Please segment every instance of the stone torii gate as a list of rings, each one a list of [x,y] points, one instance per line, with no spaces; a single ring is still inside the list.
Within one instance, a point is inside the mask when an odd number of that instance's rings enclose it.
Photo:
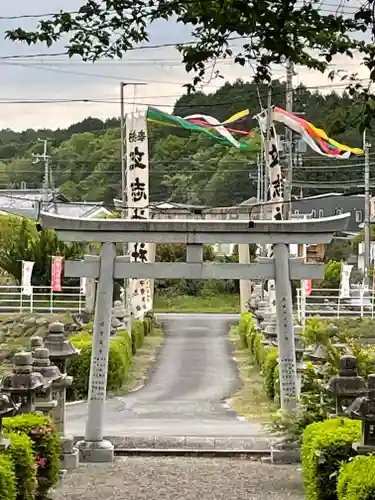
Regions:
[[[283,409],[293,410],[297,403],[297,376],[294,339],[291,280],[318,279],[323,275],[323,264],[305,264],[301,258],[289,258],[289,244],[298,244],[330,243],[334,233],[345,230],[349,221],[350,213],[327,218],[306,220],[268,221],[146,220],[103,219],[83,220],[58,216],[41,212],[40,220],[42,227],[56,230],[58,238],[63,241],[102,242],[100,256],[85,256],[84,261],[65,261],[65,276],[98,279],[88,400],[88,416],[84,440],[78,444],[81,461],[100,462],[113,460],[114,450],[112,444],[104,439],[104,423],[111,312],[113,296],[113,279],[136,278],[243,279],[275,279],[278,328],[280,378],[280,390]],[[136,241],[149,243],[174,243],[187,244],[186,263],[154,263],[132,262],[125,256],[116,257],[116,243],[130,243]],[[203,262],[203,245],[216,243],[248,244],[253,243],[274,245],[274,258],[261,258],[255,264],[219,263]]]

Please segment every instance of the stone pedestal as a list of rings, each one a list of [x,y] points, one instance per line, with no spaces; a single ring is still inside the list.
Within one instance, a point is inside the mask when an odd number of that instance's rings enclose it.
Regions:
[[[111,442],[106,440],[96,441],[87,441],[83,440],[76,443],[76,445],[79,451],[79,458],[80,462],[95,463],[109,463],[113,462],[114,458],[114,447]]]
[[[61,438],[62,450],[62,468],[67,471],[72,470],[78,467],[79,459],[79,452],[77,448],[73,446],[74,439],[73,441],[73,436],[64,436]]]

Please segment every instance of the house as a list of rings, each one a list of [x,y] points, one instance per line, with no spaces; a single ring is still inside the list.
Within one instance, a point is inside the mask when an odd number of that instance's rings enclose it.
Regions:
[[[297,215],[300,214],[310,214],[312,218],[317,218],[328,217],[344,213],[350,213],[351,215],[347,232],[349,237],[360,232],[362,224],[364,220],[365,198],[363,194],[355,195],[350,195],[334,192],[331,193],[307,197],[299,199],[292,200],[292,213]]]
[[[53,213],[67,217],[81,218],[85,219],[90,218],[100,218],[108,216],[113,213],[103,206],[102,202],[72,202],[57,189],[48,192],[48,203],[44,210]],[[4,214],[7,213],[21,213],[23,209],[27,212],[33,202],[43,202],[44,199],[43,190],[39,189],[0,189],[0,213]]]

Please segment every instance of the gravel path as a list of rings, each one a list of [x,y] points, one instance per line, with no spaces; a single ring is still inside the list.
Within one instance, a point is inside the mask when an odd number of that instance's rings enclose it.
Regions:
[[[228,336],[229,327],[237,321],[237,315],[203,314],[158,314],[158,318],[163,325],[164,333],[164,343],[154,370],[145,387],[138,391],[119,398],[111,398],[106,401],[105,436],[136,436],[147,438],[166,436],[220,437],[233,436],[249,437],[263,435],[262,429],[258,424],[239,421],[233,412],[228,411],[223,405],[223,400],[232,394],[240,384],[235,363],[231,357]],[[67,407],[67,433],[76,436],[82,436],[87,418],[87,403],[82,403]]]
[[[130,457],[117,459],[113,465],[98,464],[82,465],[75,471],[70,473],[53,495],[53,500],[202,500],[304,500],[301,476],[297,466],[275,466],[247,460],[228,458],[215,459],[199,458]]]

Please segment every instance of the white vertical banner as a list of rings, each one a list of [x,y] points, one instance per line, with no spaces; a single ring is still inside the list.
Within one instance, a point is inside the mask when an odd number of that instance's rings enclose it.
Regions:
[[[283,188],[284,180],[282,176],[282,171],[279,159],[279,148],[276,131],[273,120],[273,108],[268,135],[268,151],[267,148],[267,110],[256,116],[260,127],[262,141],[264,146],[265,162],[268,169],[268,180],[269,186],[268,195],[268,199],[271,203],[270,206],[271,218],[274,220],[282,220],[283,206]],[[270,304],[270,313],[276,315],[276,305],[275,284],[274,280],[268,280],[267,285],[268,293]],[[272,245],[267,245],[267,257],[273,257],[273,249]],[[264,208],[267,212],[267,203]]]
[[[341,268],[340,287],[339,299],[346,298],[350,298],[350,275],[353,267],[354,266],[350,265],[343,264]]]
[[[85,277],[81,277],[80,280],[80,294],[86,296],[87,290],[87,278]]]
[[[131,219],[149,219],[149,167],[148,144],[147,122],[146,117],[147,110],[134,112],[126,116],[126,154],[127,176],[126,180],[127,188],[127,195],[128,217]],[[141,279],[133,279],[129,281],[131,313],[135,319],[142,319],[145,313],[152,309],[150,285],[149,280]],[[131,262],[144,263],[148,262],[148,244],[141,242],[129,243],[129,254]]]
[[[33,287],[32,289],[31,281],[34,264],[34,262],[26,261],[22,261],[22,284],[21,282],[22,290],[22,294],[24,295],[31,296],[33,292]]]

